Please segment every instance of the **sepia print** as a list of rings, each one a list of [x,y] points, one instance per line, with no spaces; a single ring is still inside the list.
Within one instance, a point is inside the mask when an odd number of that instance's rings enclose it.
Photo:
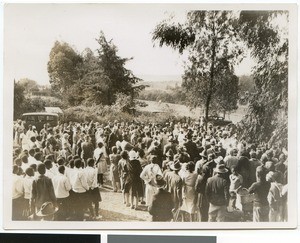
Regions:
[[[296,42],[292,32],[297,33],[295,5],[240,5],[157,4],[6,4],[4,11],[4,136],[8,141],[4,146],[4,227],[16,229],[38,228],[45,229],[142,229],[259,228],[296,227],[296,103]]]

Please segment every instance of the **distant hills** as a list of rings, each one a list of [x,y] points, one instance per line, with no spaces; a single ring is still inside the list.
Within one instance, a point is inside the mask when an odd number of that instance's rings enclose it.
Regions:
[[[146,82],[156,82],[167,81],[171,81],[180,82],[181,84],[182,80],[181,75],[138,75],[136,76],[142,79]]]
[[[149,87],[145,89],[149,90],[156,89],[162,90],[166,90],[169,86],[170,87],[180,86],[182,82],[182,79],[180,75],[137,75],[139,78],[143,79],[143,84],[149,86]]]

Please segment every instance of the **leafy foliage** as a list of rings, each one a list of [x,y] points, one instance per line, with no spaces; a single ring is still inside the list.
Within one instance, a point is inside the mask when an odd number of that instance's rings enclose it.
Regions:
[[[29,93],[38,91],[39,90],[39,86],[36,81],[26,78],[23,78],[18,81],[18,82],[19,85],[23,86],[25,93]]]
[[[205,115],[207,119],[211,108],[213,101],[218,99],[220,105],[214,107],[214,109],[219,109],[229,111],[236,109],[237,95],[229,96],[222,94],[224,87],[235,92],[238,88],[236,80],[233,71],[233,66],[237,63],[241,61],[243,56],[242,47],[238,33],[237,19],[232,11],[190,11],[187,16],[187,21],[185,25],[175,24],[168,24],[164,21],[156,27],[153,37],[154,40],[159,40],[160,45],[164,44],[178,50],[181,54],[184,48],[189,50],[189,58],[185,68],[185,72],[183,76],[183,82],[182,86],[187,95],[189,105],[195,107],[200,106],[205,108]],[[231,82],[232,78],[235,81]],[[231,98],[228,103],[228,98]]]
[[[125,68],[125,64],[132,58],[122,58],[117,55],[118,50],[111,40],[107,41],[102,31],[97,41],[99,45],[95,55],[92,50],[86,48],[82,54],[79,54],[66,43],[55,42],[54,46],[50,53],[50,59],[48,63],[48,72],[52,89],[59,92],[65,103],[72,106],[85,105],[111,105],[115,103],[119,94],[130,96],[132,100],[140,90],[144,88],[143,85],[136,84],[141,80],[133,75],[132,71]]]
[[[288,37],[287,35],[288,31],[283,24],[279,25],[275,22],[284,22],[288,23],[288,12],[282,11],[242,11],[240,15],[240,23],[242,30],[243,37],[251,51],[252,56],[257,60],[257,64],[253,70],[253,76],[256,86],[257,91],[250,102],[249,111],[241,125],[241,129],[246,137],[254,141],[258,140],[273,143],[281,143],[287,147],[287,125],[288,103]]]
[[[83,61],[81,55],[76,52],[68,43],[56,41],[53,47],[50,52],[48,66],[48,72],[52,89],[58,93],[63,97],[66,90],[72,86],[79,78],[79,68]]]

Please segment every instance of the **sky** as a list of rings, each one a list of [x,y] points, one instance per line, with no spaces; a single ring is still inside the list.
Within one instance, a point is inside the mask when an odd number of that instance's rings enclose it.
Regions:
[[[107,39],[113,39],[114,44],[118,47],[120,57],[134,57],[126,66],[137,76],[152,75],[162,76],[169,75],[182,75],[184,71],[183,64],[188,55],[180,55],[174,50],[169,47],[160,47],[152,41],[152,32],[157,24],[162,20],[168,18],[171,14],[175,16],[175,20],[183,21],[190,6],[163,4],[137,4],[133,5],[127,4],[114,5],[110,4],[34,4],[7,4],[4,9],[4,68],[5,80],[10,81],[26,78],[32,79],[43,85],[49,83],[47,68],[50,51],[56,40],[67,42],[80,53],[88,47],[94,51],[99,47],[95,39],[99,36],[100,31],[103,31]],[[236,75],[250,74],[254,62],[249,56],[236,68]]]

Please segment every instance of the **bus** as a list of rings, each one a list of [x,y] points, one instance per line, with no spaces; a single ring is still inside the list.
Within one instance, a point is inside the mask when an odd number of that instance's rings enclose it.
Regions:
[[[29,113],[24,113],[21,118],[24,123],[25,129],[27,130],[29,125],[35,126],[38,132],[43,128],[44,124],[48,123],[50,127],[54,127],[58,125],[59,121],[59,117],[58,114],[54,113],[44,112],[33,112]]]

